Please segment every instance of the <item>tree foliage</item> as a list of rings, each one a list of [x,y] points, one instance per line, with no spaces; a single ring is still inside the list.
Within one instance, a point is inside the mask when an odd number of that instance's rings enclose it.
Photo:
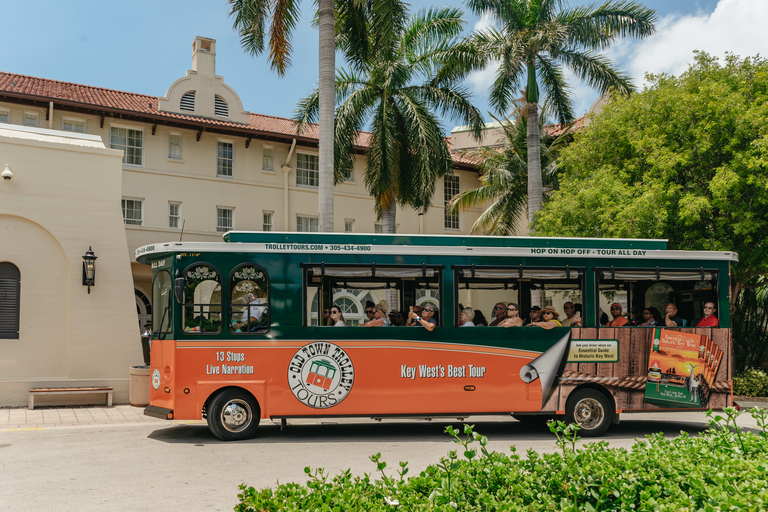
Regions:
[[[694,63],[680,76],[648,75],[650,85],[642,92],[627,98],[614,96],[604,109],[562,154],[560,190],[555,192],[536,221],[538,235],[597,237],[668,238],[670,249],[732,251],[739,252],[739,263],[733,267],[733,303],[741,290],[750,280],[768,271],[768,255],[765,235],[768,230],[768,140],[768,61],[759,57],[742,59],[728,54],[723,62],[705,53],[696,51]]]

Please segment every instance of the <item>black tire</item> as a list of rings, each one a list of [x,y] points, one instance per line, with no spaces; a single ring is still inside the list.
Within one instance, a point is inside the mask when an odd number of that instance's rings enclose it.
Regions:
[[[584,437],[593,437],[602,435],[609,427],[612,421],[614,412],[610,405],[610,401],[604,394],[597,390],[589,388],[583,388],[571,393],[566,403],[566,423],[576,423],[580,428],[578,434]]]
[[[207,419],[209,428],[214,435],[224,441],[231,441],[248,439],[254,435],[260,420],[260,409],[256,400],[247,392],[241,389],[229,388],[218,392],[212,397],[208,408]]]

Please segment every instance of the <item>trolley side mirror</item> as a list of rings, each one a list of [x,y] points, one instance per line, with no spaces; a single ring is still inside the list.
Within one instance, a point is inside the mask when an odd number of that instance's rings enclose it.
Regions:
[[[183,293],[185,285],[185,280],[182,276],[181,278],[176,278],[174,282],[174,287],[175,299],[180,305],[183,301]]]

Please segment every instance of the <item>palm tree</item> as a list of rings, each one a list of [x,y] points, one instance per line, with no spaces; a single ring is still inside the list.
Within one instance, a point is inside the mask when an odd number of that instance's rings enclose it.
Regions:
[[[506,236],[516,235],[518,222],[524,218],[528,195],[527,186],[527,120],[521,108],[516,120],[500,120],[492,116],[502,129],[502,136],[497,147],[485,147],[464,153],[469,157],[480,162],[479,167],[481,187],[466,190],[456,195],[448,205],[448,212],[453,213],[470,208],[490,204],[471,227],[471,234],[484,233],[491,235]],[[542,177],[544,187],[553,190],[558,188],[558,172],[557,157],[560,149],[572,139],[572,131],[568,128],[556,137],[545,130],[541,140]],[[543,128],[542,115],[539,130]]]
[[[325,232],[333,231],[334,206],[333,201],[333,177],[334,161],[333,138],[334,83],[335,55],[334,0],[318,0],[319,50],[319,181],[318,199],[319,230]],[[272,69],[282,76],[290,65],[291,37],[299,17],[299,0],[286,0],[279,2],[267,0],[230,0],[230,16],[235,18],[234,27],[241,37],[241,44],[250,54],[257,55],[263,51],[265,38],[265,24],[271,19],[269,42],[269,57]]]
[[[628,76],[618,71],[608,59],[598,53],[620,36],[645,37],[655,33],[656,12],[634,1],[610,0],[599,6],[595,5],[566,8],[564,0],[467,0],[468,7],[476,13],[490,13],[499,25],[499,29],[483,29],[469,38],[468,45],[481,58],[470,62],[476,67],[479,62],[500,62],[495,79],[490,91],[490,103],[500,113],[506,112],[519,86],[525,80],[527,109],[528,221],[533,224],[536,212],[541,210],[543,197],[539,121],[539,83],[546,94],[546,105],[563,125],[574,119],[572,102],[563,75],[563,67],[567,67],[591,86],[605,93],[611,88],[622,94],[629,94],[633,89]]]
[[[349,58],[353,69],[339,71],[336,81],[337,98],[340,104],[336,113],[335,136],[335,169],[337,182],[345,178],[354,163],[354,150],[363,129],[370,123],[372,128],[368,142],[365,183],[374,200],[385,233],[395,233],[397,203],[424,213],[429,208],[437,179],[453,173],[453,162],[437,114],[451,114],[473,127],[473,134],[479,138],[482,128],[482,116],[470,102],[468,92],[452,78],[441,77],[438,73],[463,26],[462,11],[452,8],[424,10],[408,21],[392,18],[393,9],[385,16],[373,11],[367,19],[371,43],[365,54],[361,52]],[[317,91],[300,103],[295,117],[301,126],[315,119],[317,111]],[[339,46],[349,54],[355,42],[341,35]],[[388,35],[380,30],[381,25],[389,26]]]

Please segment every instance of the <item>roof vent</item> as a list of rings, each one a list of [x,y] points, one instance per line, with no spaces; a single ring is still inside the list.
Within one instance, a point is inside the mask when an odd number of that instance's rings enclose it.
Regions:
[[[225,100],[216,94],[215,99],[215,115],[222,117],[228,117],[228,106]]]
[[[195,92],[191,91],[183,95],[180,101],[180,110],[194,112],[195,108]]]

